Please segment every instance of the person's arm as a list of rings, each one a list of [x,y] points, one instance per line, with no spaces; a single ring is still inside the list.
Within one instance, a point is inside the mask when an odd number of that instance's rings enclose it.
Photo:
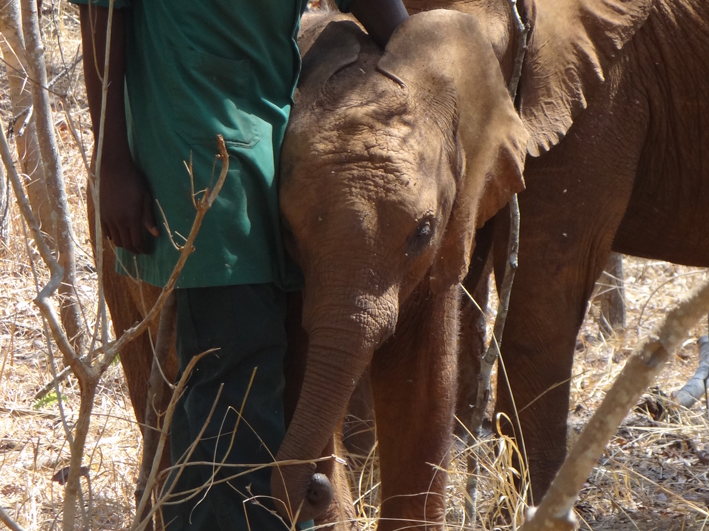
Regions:
[[[353,0],[349,7],[350,11],[359,21],[367,31],[376,44],[384,49],[394,31],[408,16],[407,12],[401,0]]]
[[[113,18],[111,48],[109,63],[109,81],[106,105],[104,135],[100,176],[101,181],[99,198],[102,229],[105,235],[117,245],[135,253],[148,253],[149,247],[144,229],[154,236],[159,235],[153,214],[151,193],[145,179],[133,162],[128,143],[124,98],[124,81],[126,61],[125,44],[125,11],[114,10]],[[108,8],[80,5],[80,12],[85,82],[95,141],[93,159],[96,163],[102,98],[102,81],[107,35]]]

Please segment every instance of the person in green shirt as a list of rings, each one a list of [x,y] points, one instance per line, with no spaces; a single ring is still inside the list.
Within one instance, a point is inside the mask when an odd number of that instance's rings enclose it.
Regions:
[[[286,348],[286,291],[299,288],[300,276],[287,259],[281,243],[277,190],[278,158],[301,65],[295,37],[308,0],[115,0],[99,199],[103,234],[116,244],[118,268],[152,285],[163,286],[179,257],[175,244],[188,234],[195,215],[192,196],[209,187],[218,175],[216,135],[223,135],[229,154],[229,173],[217,201],[205,217],[195,248],[177,283],[177,349],[180,372],[196,354],[217,348],[198,363],[178,404],[171,429],[172,463],[188,461],[182,472],[172,474],[168,483],[174,495],[162,508],[168,529],[272,530],[285,528],[268,502],[270,468],[252,471],[239,465],[271,463],[285,434],[282,397],[284,384],[283,359]],[[106,44],[109,0],[72,0],[80,5],[87,96],[96,138],[101,115],[101,83]],[[407,15],[401,0],[337,0],[339,9],[352,12],[381,47]]]

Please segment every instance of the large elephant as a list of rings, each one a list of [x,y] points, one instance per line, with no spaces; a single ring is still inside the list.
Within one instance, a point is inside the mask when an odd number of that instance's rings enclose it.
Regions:
[[[709,5],[700,0],[662,0],[634,2],[646,21],[605,71],[605,82],[574,104],[580,109],[565,137],[549,152],[527,160],[525,175],[528,189],[519,197],[522,222],[520,237],[520,264],[512,294],[502,350],[529,461],[535,500],[544,494],[565,456],[566,423],[575,340],[594,285],[611,251],[697,266],[709,266],[709,218],[706,207],[709,202],[709,100]],[[512,397],[505,386],[499,386],[497,409],[515,417]],[[554,143],[554,138],[537,137],[540,151]],[[531,54],[543,41],[533,36]],[[524,91],[520,100],[524,114]]]
[[[709,151],[709,5],[702,0],[526,0],[519,6],[531,29],[528,52],[522,70],[517,101],[519,113],[531,135],[524,175],[527,189],[520,195],[521,224],[519,265],[512,294],[501,353],[510,383],[499,384],[496,411],[506,413],[515,423],[507,428],[522,436],[531,474],[533,497],[539,502],[566,454],[566,423],[575,340],[593,288],[611,251],[697,266],[709,266]],[[434,6],[456,8],[478,14],[507,73],[514,47],[506,1],[450,2],[411,1],[406,4],[411,9]],[[507,234],[505,213],[495,220],[495,259],[497,272],[503,263]]]
[[[446,469],[453,432],[460,284],[468,269],[475,230],[522,188],[521,174],[528,135],[516,114],[493,49],[476,17],[453,11],[438,10],[410,17],[395,33],[383,53],[352,21],[332,22],[321,32],[304,57],[301,80],[282,153],[280,199],[288,250],[301,267],[305,278],[302,324],[308,336],[307,364],[297,406],[276,459],[284,464],[273,470],[272,491],[284,515],[306,521],[321,514],[330,502],[329,485],[311,461],[321,456],[344,414],[355,386],[369,365],[375,408],[381,482],[380,529],[442,529],[445,510]]]

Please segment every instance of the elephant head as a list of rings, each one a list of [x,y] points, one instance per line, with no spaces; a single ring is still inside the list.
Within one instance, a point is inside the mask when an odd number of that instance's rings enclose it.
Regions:
[[[343,415],[352,391],[378,346],[394,332],[400,308],[415,290],[425,290],[431,296],[450,290],[466,275],[475,229],[523,187],[521,173],[528,137],[513,107],[494,52],[474,16],[451,11],[433,11],[410,17],[393,35],[384,53],[352,22],[332,22],[325,28],[304,56],[301,82],[282,153],[281,208],[287,230],[286,245],[303,270],[305,281],[303,324],[310,338],[307,367],[297,408],[276,460],[285,462],[317,459]],[[327,482],[311,464],[290,464],[274,470],[272,492],[303,521],[317,516],[329,503]]]

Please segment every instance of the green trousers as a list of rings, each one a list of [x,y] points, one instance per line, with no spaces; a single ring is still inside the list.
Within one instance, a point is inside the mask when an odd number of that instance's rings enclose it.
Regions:
[[[193,356],[211,349],[217,349],[200,360],[189,378],[187,388],[178,403],[171,429],[171,455],[173,464],[188,462],[181,472],[173,471],[168,482],[173,497],[162,508],[168,531],[196,530],[213,531],[263,531],[289,529],[274,513],[274,504],[269,500],[271,468],[254,470],[252,465],[272,463],[285,434],[282,399],[284,386],[283,361],[286,350],[286,294],[271,284],[260,284],[207,288],[177,289],[177,348],[180,376]]]

